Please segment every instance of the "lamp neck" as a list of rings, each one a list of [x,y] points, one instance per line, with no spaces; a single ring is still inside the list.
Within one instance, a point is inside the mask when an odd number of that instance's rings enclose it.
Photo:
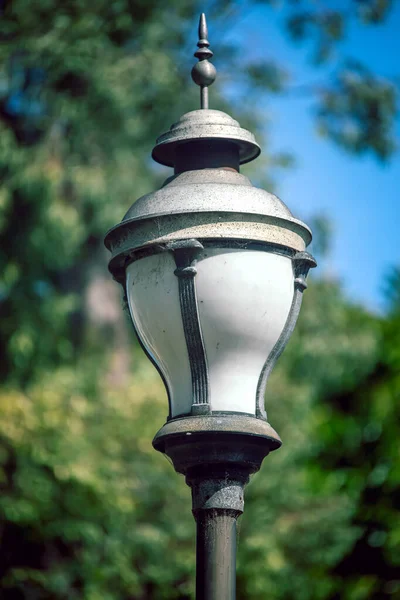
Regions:
[[[202,140],[195,140],[180,144],[176,147],[175,159],[174,163],[175,175],[183,172],[211,168],[220,168],[231,169],[238,172],[240,168],[239,149],[237,144],[223,140],[213,139],[206,139]]]

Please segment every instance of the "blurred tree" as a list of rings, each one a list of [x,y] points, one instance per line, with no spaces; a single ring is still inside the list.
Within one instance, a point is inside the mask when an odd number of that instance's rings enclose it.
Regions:
[[[397,433],[400,414],[399,402],[400,394],[400,335],[399,270],[394,268],[390,281],[390,292],[391,306],[388,318],[381,323],[382,337],[376,362],[372,370],[357,388],[332,395],[327,395],[325,400],[332,418],[329,430],[324,426],[316,431],[321,443],[317,461],[323,469],[337,472],[342,480],[342,492],[346,494],[356,493],[359,499],[356,510],[352,518],[352,525],[358,529],[359,533],[355,542],[332,570],[335,584],[331,600],[363,599],[380,600],[400,597],[400,525],[398,517],[400,502],[400,467],[398,457]],[[353,438],[343,452],[343,437]]]
[[[102,242],[105,230],[116,222],[133,200],[160,183],[166,171],[154,167],[148,159],[153,140],[184,112],[198,106],[197,90],[188,83],[198,3],[160,0],[98,2],[45,0],[32,10],[26,1],[3,1],[0,6],[0,176],[0,337],[2,346],[0,405],[0,591],[4,600],[32,599],[139,600],[192,597],[194,564],[194,527],[185,484],[150,446],[150,439],[165,417],[165,397],[157,377],[128,336],[130,329],[120,309],[118,291],[109,279]],[[379,324],[362,309],[348,303],[335,282],[313,282],[297,332],[268,389],[271,420],[292,445],[269,460],[249,489],[248,505],[242,525],[239,582],[240,598],[261,599],[273,591],[276,598],[327,598],[341,590],[340,579],[355,580],[345,563],[361,539],[374,539],[375,548],[392,548],[398,533],[383,538],[393,513],[387,511],[374,530],[363,487],[365,475],[358,422],[328,399],[347,395],[359,411],[358,384],[371,379],[382,359]],[[357,153],[369,151],[384,159],[394,150],[392,127],[396,102],[396,87],[357,63],[334,64],[335,80],[330,75],[331,48],[345,33],[348,18],[374,25],[389,15],[389,1],[349,2],[351,15],[313,7],[306,2],[287,3],[287,24],[293,38],[316,41],[316,55],[327,83],[315,90],[321,128],[336,142]],[[222,72],[229,73],[228,61],[234,61],[236,88],[246,94],[246,102],[230,108],[215,89],[213,106],[233,113],[246,126],[256,130],[264,118],[254,109],[260,96],[287,92],[292,84],[283,67],[270,61],[250,63],[238,44],[234,49],[216,39],[213,45]],[[253,4],[220,0],[210,4],[210,20],[215,30],[229,28],[230,21]],[[388,395],[381,389],[394,378],[394,367],[386,368],[381,387],[365,384],[378,417]],[[325,473],[325,448],[336,446],[354,461],[351,478],[337,459]],[[269,180],[275,167],[289,164],[288,156],[265,156]],[[329,227],[320,219],[320,252],[326,252]],[[382,428],[378,443],[391,445],[392,430]],[[367,573],[356,591],[360,598],[370,579]],[[373,586],[384,589],[379,573]],[[370,463],[379,468],[378,452]],[[387,589],[396,591],[394,578]]]

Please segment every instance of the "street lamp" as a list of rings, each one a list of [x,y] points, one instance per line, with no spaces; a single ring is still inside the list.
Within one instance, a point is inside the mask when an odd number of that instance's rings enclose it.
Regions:
[[[174,175],[166,180],[162,188],[137,200],[120,223],[108,232],[105,242],[112,255],[109,268],[115,279],[123,286],[136,333],[147,355],[159,371],[168,393],[169,413],[166,423],[153,439],[154,448],[170,457],[176,471],[185,475],[192,492],[193,513],[197,523],[197,567],[196,592],[198,600],[231,600],[235,598],[236,520],[243,511],[243,492],[250,475],[259,469],[264,457],[281,445],[280,438],[267,421],[264,405],[264,394],[268,376],[292,333],[297,319],[308,272],[317,263],[305,249],[312,239],[310,229],[296,218],[277,197],[252,185],[246,176],[239,174],[239,166],[256,158],[261,151],[253,135],[227,114],[208,108],[208,86],[213,83],[217,72],[212,64],[205,17],[201,14],[197,57],[199,61],[192,69],[192,79],[200,86],[201,109],[187,113],[158,139],[152,154],[154,161],[174,168]]]

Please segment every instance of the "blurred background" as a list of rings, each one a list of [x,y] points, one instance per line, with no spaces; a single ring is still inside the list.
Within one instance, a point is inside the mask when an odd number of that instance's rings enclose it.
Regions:
[[[297,330],[271,378],[266,397],[269,420],[283,438],[283,448],[269,457],[248,488],[245,513],[239,524],[238,600],[379,600],[400,599],[400,467],[398,438],[400,386],[400,284],[398,187],[400,163],[397,151],[400,5],[389,0],[307,1],[218,0],[199,2],[192,0],[39,0],[33,5],[25,0],[0,1],[0,339],[0,597],[5,600],[188,600],[193,598],[195,529],[188,488],[165,458],[153,450],[150,441],[167,416],[167,397],[157,374],[138,347],[117,287],[107,272],[107,255],[102,242],[106,230],[119,221],[134,199],[160,185],[169,172],[149,159],[156,138],[185,112],[199,107],[198,90],[190,78],[199,12],[206,11],[218,80],[210,91],[211,107],[226,111],[255,133],[264,154],[243,171],[257,184],[277,193],[296,215],[312,225],[319,268],[311,277]]]

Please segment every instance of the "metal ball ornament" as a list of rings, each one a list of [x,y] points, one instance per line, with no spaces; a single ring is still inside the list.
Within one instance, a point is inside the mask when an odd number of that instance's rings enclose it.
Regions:
[[[198,85],[203,87],[212,85],[214,83],[217,74],[215,66],[207,60],[202,60],[195,64],[192,69],[191,74],[193,81]]]

